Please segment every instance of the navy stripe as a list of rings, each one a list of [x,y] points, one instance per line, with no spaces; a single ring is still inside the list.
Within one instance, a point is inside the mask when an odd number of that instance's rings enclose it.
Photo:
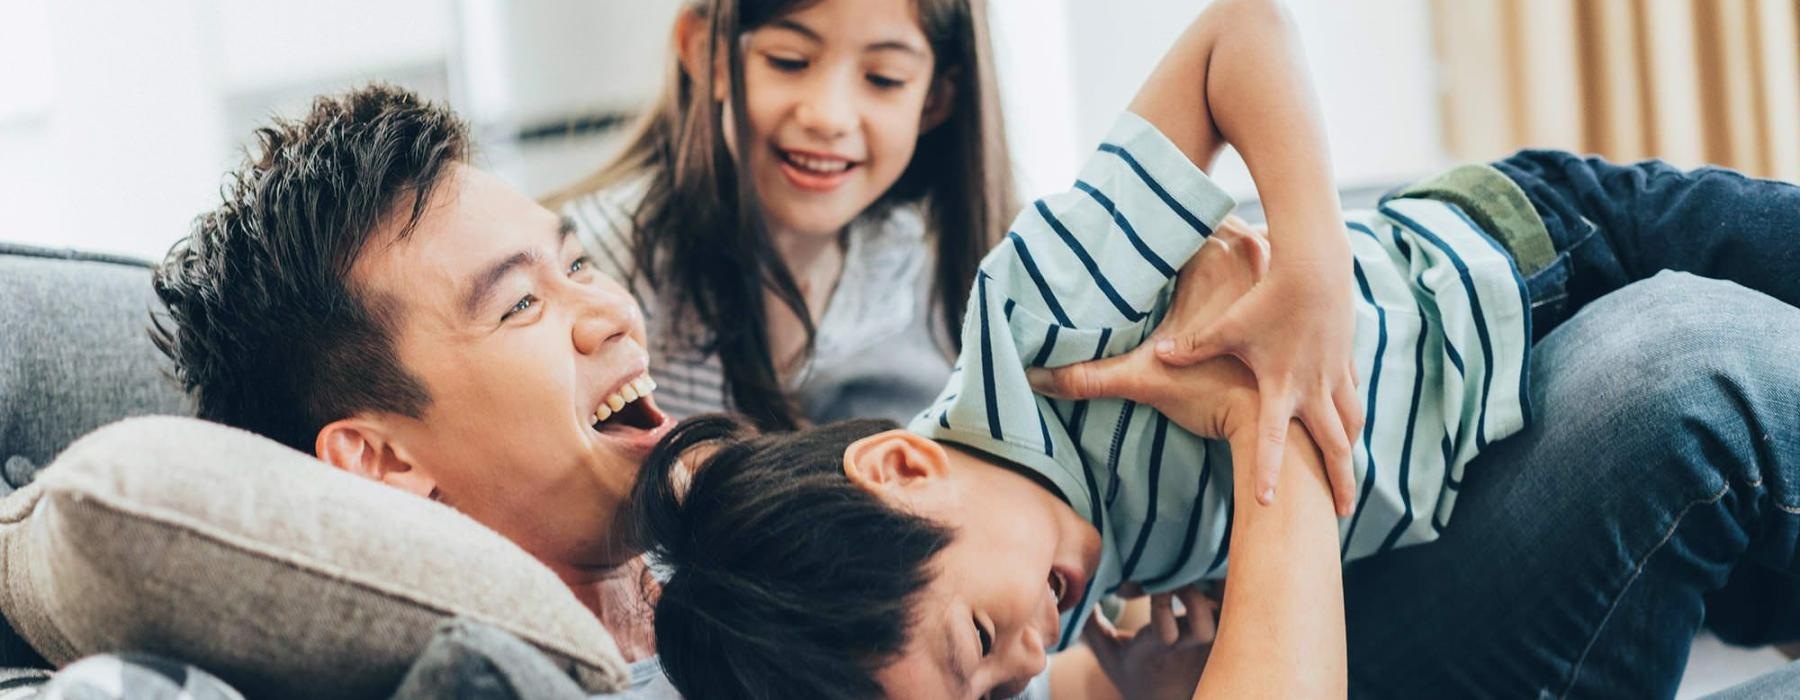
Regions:
[[[1102,293],[1128,321],[1135,322],[1142,320],[1145,314],[1134,309],[1124,300],[1103,273],[1096,262],[1088,253],[1075,236],[1052,214],[1042,200],[1035,202],[1035,207],[1040,215],[1059,237],[1088,272]]]
[[[1058,302],[1054,294],[1036,265],[1023,238],[1016,233],[1008,231],[1007,236],[1014,244],[1022,265],[1038,289],[1055,319],[1062,325],[1072,327],[1073,323],[1069,319]]]
[[[1226,561],[1230,546],[1230,541],[1235,510],[1235,498],[1226,499],[1226,524],[1222,533],[1218,549],[1213,560],[1209,565],[1204,576],[1209,575],[1218,570]]]
[[[1092,360],[1098,360],[1104,358],[1113,330],[1112,328],[1106,328],[1101,331]]]
[[[1414,507],[1411,500],[1409,479],[1413,446],[1424,382],[1424,357],[1429,329],[1429,321],[1420,307],[1420,326],[1414,364],[1415,370],[1414,384],[1407,422],[1406,435],[1399,461],[1398,487],[1403,506],[1403,513],[1379,549],[1378,553],[1391,549],[1413,521]]]
[[[1369,378],[1365,425],[1362,437],[1368,464],[1362,491],[1350,524],[1344,535],[1340,555],[1344,555],[1347,551],[1368,500],[1376,483],[1377,463],[1372,445],[1372,433],[1377,421],[1377,401],[1382,364],[1388,337],[1385,309],[1375,303],[1370,286],[1360,264],[1353,260],[1353,271],[1365,300],[1376,309],[1379,333]]]
[[[1030,366],[1035,367],[1046,367],[1054,349],[1060,326],[1050,325],[1047,330],[1043,344]]]
[[[1039,422],[1042,439],[1046,456],[1054,459],[1054,444],[1045,419],[1043,413],[1042,404],[1033,399],[1036,405],[1038,422]]]
[[[1109,454],[1107,468],[1110,478],[1106,499],[1106,507],[1112,507],[1119,491],[1121,479],[1118,471],[1123,443],[1130,430],[1131,420],[1137,406],[1136,401],[1125,401],[1116,424]]]
[[[988,277],[987,273],[979,273],[977,294],[980,307],[981,354],[980,359],[988,423],[991,437],[996,440],[1003,439],[997,403],[997,393],[993,370],[993,354],[992,350],[986,284]]]
[[[1206,448],[1205,443],[1201,443],[1201,454],[1202,464],[1195,498],[1189,510],[1189,516],[1182,543],[1177,556],[1173,559],[1169,568],[1163,573],[1141,583],[1142,587],[1147,589],[1159,587],[1181,572],[1193,552],[1193,548],[1197,540],[1198,530],[1204,514],[1205,498],[1209,490],[1211,465],[1209,452]]]
[[[1452,480],[1454,449],[1450,438],[1446,433],[1442,442],[1442,448],[1444,459],[1444,488],[1453,492],[1460,490],[1460,482]],[[1440,508],[1434,511],[1432,521],[1433,529],[1441,535],[1448,522],[1438,520],[1440,516],[1445,515],[1444,510]]]
[[[1144,242],[1126,218],[1116,207],[1115,203],[1085,181],[1077,180],[1075,187],[1086,193],[1103,207],[1143,258],[1166,278],[1176,276],[1176,271]]]
[[[1212,232],[1211,228],[1203,223],[1165,190],[1139,163],[1130,153],[1123,148],[1114,144],[1104,143],[1099,146],[1100,151],[1114,154],[1121,158],[1140,178],[1152,192],[1158,196],[1173,212],[1187,223],[1202,236],[1209,236]]]
[[[947,416],[948,416],[948,409],[939,414],[939,423],[942,428],[949,429],[950,427]]]
[[[1089,498],[1090,511],[1089,516],[1091,524],[1104,538],[1107,534],[1101,516],[1102,511],[1099,490],[1092,469],[1082,469]],[[1090,577],[1080,600],[1072,610],[1077,612],[1084,610],[1092,595],[1097,577]],[[1072,637],[1081,625],[1064,624],[1058,648],[1065,648],[1072,642]]]
[[[1143,523],[1132,549],[1122,568],[1121,580],[1130,581],[1155,525],[1158,502],[1157,501],[1163,453],[1168,427],[1168,419],[1159,412],[1153,440],[1147,479],[1148,487],[1146,512],[1141,519]]]
[[[1448,207],[1470,227],[1481,234],[1480,238],[1513,263],[1509,267],[1519,294],[1523,324],[1523,352],[1518,395],[1521,407],[1521,418],[1526,423],[1531,422],[1533,413],[1528,386],[1528,371],[1532,347],[1533,332],[1531,306],[1528,287],[1510,252],[1488,235],[1458,206],[1452,204]]]
[[[1406,226],[1416,234],[1442,251],[1458,272],[1471,306],[1471,317],[1476,329],[1483,356],[1483,385],[1476,431],[1476,444],[1478,449],[1485,449],[1488,442],[1485,431],[1485,422],[1494,371],[1492,342],[1471,273],[1467,266],[1450,245],[1417,222],[1384,205],[1381,209],[1383,214]]]
[[[1005,303],[1003,307],[1003,314],[1007,321],[1011,322],[1015,305],[1015,301],[1009,298]]]

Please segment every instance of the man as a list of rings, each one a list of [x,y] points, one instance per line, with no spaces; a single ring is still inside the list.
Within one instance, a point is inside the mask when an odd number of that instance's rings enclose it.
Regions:
[[[353,473],[453,506],[512,540],[553,569],[613,633],[628,660],[653,654],[647,604],[642,601],[637,552],[625,542],[615,518],[641,462],[668,424],[650,396],[642,317],[629,293],[591,270],[568,224],[491,175],[466,164],[470,145],[465,126],[448,111],[394,87],[375,86],[316,101],[307,117],[258,129],[258,153],[226,183],[224,205],[202,216],[157,272],[153,283],[169,313],[155,325],[157,344],[175,360],[179,378],[197,400],[199,417],[256,431]]]

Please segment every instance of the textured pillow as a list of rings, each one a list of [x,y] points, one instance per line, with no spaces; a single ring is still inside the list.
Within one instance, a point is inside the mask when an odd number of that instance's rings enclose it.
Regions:
[[[625,686],[627,669],[607,631],[548,568],[501,536],[447,507],[347,474],[257,435],[193,419],[151,417],[130,419],[99,430],[73,444],[29,486],[0,501],[0,610],[39,653],[58,665],[98,652],[140,651],[179,659],[212,672],[252,697],[383,697],[392,693],[443,617],[458,616],[490,624],[536,646],[588,692],[607,692]]]

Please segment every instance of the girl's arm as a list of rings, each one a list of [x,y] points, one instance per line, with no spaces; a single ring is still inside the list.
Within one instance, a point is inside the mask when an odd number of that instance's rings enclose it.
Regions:
[[[1354,502],[1350,447],[1364,418],[1356,390],[1351,349],[1354,334],[1350,253],[1332,175],[1326,136],[1292,19],[1276,0],[1216,0],[1186,30],[1131,103],[1130,110],[1152,123],[1201,168],[1208,168],[1226,144],[1234,145],[1247,163],[1267,212],[1272,253],[1268,277],[1222,317],[1203,324],[1177,322],[1156,353],[1164,361],[1181,367],[1223,353],[1237,356],[1253,370],[1262,396],[1257,422],[1261,445],[1253,472],[1255,502],[1272,501],[1289,419],[1298,416],[1324,455],[1338,515],[1347,515]]]

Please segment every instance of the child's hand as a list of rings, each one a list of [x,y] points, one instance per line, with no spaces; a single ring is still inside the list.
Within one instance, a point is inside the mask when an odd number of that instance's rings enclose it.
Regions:
[[[1256,429],[1260,446],[1253,472],[1259,501],[1266,505],[1272,501],[1284,450],[1289,420],[1298,416],[1322,451],[1339,516],[1349,516],[1355,504],[1352,444],[1363,428],[1364,412],[1358,398],[1352,354],[1354,312],[1348,268],[1333,261],[1313,261],[1295,256],[1264,263],[1269,273],[1220,315],[1205,320],[1171,313],[1158,331],[1155,355],[1170,366],[1183,367],[1226,354],[1242,360],[1254,374],[1261,400]],[[1261,234],[1240,221],[1229,217],[1214,235],[1243,239],[1246,232]],[[1178,288],[1177,295],[1207,291]]]
[[[1069,365],[1052,370],[1030,369],[1026,374],[1036,392],[1065,399],[1124,398],[1153,407],[1186,430],[1202,437],[1232,440],[1251,435],[1260,402],[1254,376],[1239,360],[1228,358],[1175,367],[1158,360],[1153,350],[1157,340],[1187,323],[1198,327],[1223,315],[1254,288],[1268,266],[1267,241],[1240,221],[1233,220],[1219,229],[1181,269],[1175,297],[1168,315],[1147,342],[1124,354],[1100,360]]]
[[[1100,614],[1092,615],[1083,631],[1083,637],[1107,677],[1125,698],[1167,698],[1185,700],[1192,698],[1209,655],[1216,630],[1217,603],[1192,586],[1175,592],[1155,595],[1151,598],[1152,618],[1150,626],[1130,632],[1120,632]],[[1185,610],[1180,616],[1172,610],[1175,597],[1180,599]]]

